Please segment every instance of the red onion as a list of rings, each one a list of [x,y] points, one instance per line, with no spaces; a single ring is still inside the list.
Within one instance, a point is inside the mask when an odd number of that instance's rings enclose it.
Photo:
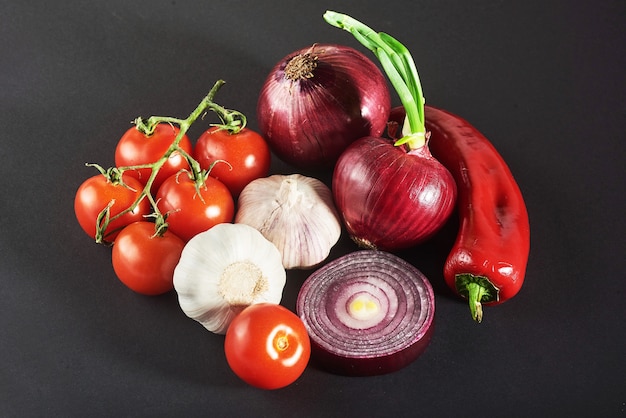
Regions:
[[[387,250],[391,251],[410,247],[425,241],[440,229],[452,213],[456,200],[456,185],[449,171],[431,156],[430,152],[426,146],[408,152],[402,147],[394,146],[392,142],[381,138],[367,137],[354,142],[339,158],[333,175],[332,188],[336,206],[340,212],[347,230],[354,241],[362,247]]]
[[[304,323],[312,343],[312,357],[321,366],[334,373],[348,375],[376,375],[396,371],[414,361],[428,346],[433,330],[435,303],[433,290],[427,278],[416,268],[399,257],[383,251],[361,250],[336,259],[315,272],[305,280],[297,297],[296,310]]]
[[[369,135],[379,136],[384,132],[390,108],[390,95],[385,78],[377,66],[359,51],[345,46],[325,44],[316,44],[311,47],[293,52],[277,63],[268,76],[261,91],[257,106],[257,118],[260,131],[269,143],[271,149],[281,160],[300,168],[332,166],[342,151],[356,139]]]
[[[336,205],[353,240],[364,247],[391,251],[411,247],[428,239],[444,225],[454,209],[456,200],[456,184],[450,172],[432,156],[428,147],[428,135],[424,122],[424,100],[418,75],[412,57],[405,47],[389,35],[375,32],[370,28],[348,16],[329,11],[323,16],[328,23],[349,31],[365,46],[375,52],[400,97],[406,111],[407,121],[404,125],[404,136],[394,143],[378,137],[365,137],[351,144],[338,159],[333,176],[332,187]]]

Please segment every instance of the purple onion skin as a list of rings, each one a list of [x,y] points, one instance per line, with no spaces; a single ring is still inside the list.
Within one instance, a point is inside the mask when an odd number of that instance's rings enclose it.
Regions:
[[[408,152],[402,146],[394,146],[392,142],[383,138],[365,137],[351,144],[338,159],[333,175],[332,188],[336,206],[340,212],[349,235],[360,247],[392,251],[409,248],[428,240],[444,225],[454,210],[457,193],[456,185],[450,172],[431,155],[427,145]]]
[[[379,136],[384,132],[391,107],[389,90],[385,77],[376,65],[362,53],[349,47],[327,44],[316,45],[293,52],[277,63],[268,76],[262,88],[257,106],[257,119],[260,131],[278,158],[298,168],[332,167],[345,148],[354,141],[368,135]],[[317,57],[317,66],[311,72],[310,77],[293,80],[286,77],[286,68],[291,59],[307,52]]]

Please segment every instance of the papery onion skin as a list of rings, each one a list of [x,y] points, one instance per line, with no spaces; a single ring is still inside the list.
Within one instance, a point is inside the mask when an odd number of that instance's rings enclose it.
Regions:
[[[390,108],[390,95],[386,79],[376,65],[362,53],[350,47],[328,44],[316,44],[311,47],[298,50],[286,56],[274,66],[263,85],[257,105],[257,119],[260,131],[269,143],[271,149],[281,160],[299,168],[314,168],[320,166],[332,166],[345,148],[354,141],[367,135],[378,136],[384,132]],[[285,70],[292,59],[307,53],[314,57],[316,66],[306,76],[295,80],[288,78]]]
[[[333,373],[354,376],[370,376],[394,372],[410,364],[422,354],[430,342],[434,328],[435,301],[432,287],[429,281],[418,269],[395,255],[383,251],[360,250],[341,257],[329,263],[309,276],[303,284],[297,298],[296,311],[303,321],[311,340],[312,358],[319,366]],[[387,310],[382,318],[362,328],[350,327],[346,318],[347,307],[344,302],[356,293],[361,293],[378,299]]]
[[[336,206],[352,239],[362,247],[390,251],[408,248],[424,242],[431,237],[443,226],[454,210],[457,192],[454,180],[450,172],[431,155],[427,145],[408,152],[401,146],[395,146],[390,141],[383,138],[365,137],[353,143],[346,149],[337,162],[333,175],[332,188]]]

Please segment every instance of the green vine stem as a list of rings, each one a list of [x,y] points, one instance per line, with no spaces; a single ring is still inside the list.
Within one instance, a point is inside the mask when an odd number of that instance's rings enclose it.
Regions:
[[[405,144],[411,149],[416,149],[424,146],[426,142],[426,135],[424,111],[425,102],[419,77],[413,58],[407,48],[393,37],[383,32],[377,32],[350,16],[332,11],[326,11],[323,16],[326,22],[334,26],[349,32],[364,46],[373,52],[377,56],[391,83],[398,94],[406,112],[407,124],[409,131],[394,144],[398,146]]]
[[[174,124],[179,126],[179,132],[170,146],[162,156],[153,163],[129,166],[111,167],[106,170],[96,164],[86,164],[96,168],[112,182],[128,187],[123,181],[123,172],[141,169],[152,169],[143,189],[132,205],[114,216],[110,216],[110,210],[114,202],[110,202],[100,213],[97,219],[96,243],[106,243],[106,238],[104,234],[110,222],[136,209],[143,199],[148,199],[154,212],[149,216],[155,218],[155,235],[162,235],[167,229],[166,215],[161,213],[151,192],[152,185],[159,171],[167,161],[173,152],[177,152],[186,159],[190,167],[189,175],[196,184],[196,190],[199,195],[199,190],[204,184],[211,169],[218,161],[214,162],[208,170],[202,170],[198,161],[179,146],[183,137],[195,121],[209,111],[216,112],[222,123],[212,125],[227,130],[231,133],[237,133],[246,126],[246,117],[238,111],[226,109],[213,101],[219,89],[226,83],[222,80],[218,80],[209,92],[187,118],[181,119],[164,116],[152,116],[144,120],[140,117],[134,120],[136,127],[145,135],[149,136],[153,134],[156,126],[160,123]]]
[[[210,124],[223,130],[227,130],[231,134],[236,134],[240,132],[245,127],[247,123],[247,119],[245,115],[235,110],[226,109],[214,103],[210,104],[210,110],[214,111],[218,115],[222,122],[221,124]]]

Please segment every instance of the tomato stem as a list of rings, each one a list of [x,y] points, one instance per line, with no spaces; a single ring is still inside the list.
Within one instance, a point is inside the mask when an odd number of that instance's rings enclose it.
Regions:
[[[237,134],[246,126],[247,122],[247,118],[243,114],[239,112],[234,110],[230,110],[216,104],[210,105],[210,110],[215,111],[220,118],[222,122],[221,124],[211,124],[211,126],[217,127],[222,130],[227,130],[231,134]]]
[[[391,83],[398,94],[405,109],[408,121],[405,125],[409,131],[394,144],[398,146],[405,144],[411,149],[419,148],[425,145],[425,123],[424,108],[425,102],[419,77],[413,58],[407,48],[393,37],[383,32],[377,32],[350,16],[332,11],[326,11],[323,16],[327,23],[349,32],[364,46],[371,50],[379,60]]]
[[[153,214],[149,215],[155,218],[155,235],[162,235],[167,229],[166,217],[161,213],[151,192],[152,185],[159,171],[174,152],[180,153],[187,161],[191,170],[191,175],[196,182],[196,189],[199,195],[199,188],[203,186],[208,172],[201,169],[199,162],[179,146],[182,139],[194,122],[209,110],[216,112],[224,124],[216,125],[228,130],[232,133],[236,133],[246,125],[246,119],[244,115],[237,111],[225,109],[214,102],[214,98],[221,87],[226,83],[222,80],[218,80],[209,92],[189,115],[186,119],[163,116],[151,116],[145,120],[139,117],[134,121],[137,129],[147,136],[152,135],[158,123],[166,123],[178,125],[179,131],[175,139],[163,155],[156,162],[132,166],[112,167],[106,170],[96,164],[87,164],[95,167],[110,181],[123,183],[122,176],[125,171],[151,168],[151,172],[142,191],[132,205],[110,218],[110,210],[112,203],[102,210],[98,217],[96,236],[96,243],[104,243],[106,238],[103,234],[110,222],[134,210],[144,198],[148,199],[153,209]]]
[[[157,117],[153,116],[144,121],[141,117],[136,118],[133,122],[136,126],[136,128],[146,136],[150,136],[153,134],[156,127],[159,123],[180,124],[181,120],[176,118],[170,117]]]

